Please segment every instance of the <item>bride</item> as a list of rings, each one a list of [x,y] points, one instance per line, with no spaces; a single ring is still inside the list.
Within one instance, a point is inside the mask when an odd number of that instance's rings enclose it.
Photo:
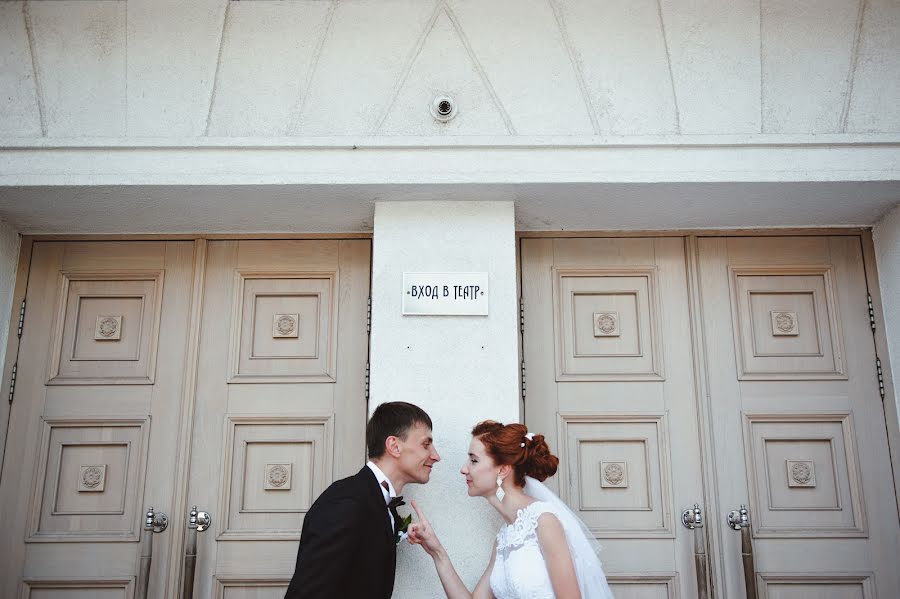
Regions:
[[[436,534],[414,500],[412,504],[419,521],[409,525],[408,542],[420,545],[433,559],[447,598],[502,599],[613,599],[596,552],[600,547],[587,528],[569,508],[541,482],[556,472],[559,460],[551,452],[543,436],[529,433],[524,425],[516,423],[507,425],[485,420],[474,427],[467,460],[459,472],[465,476],[469,495],[483,497],[499,512],[506,522],[500,530],[487,568],[471,594],[461,580]]]

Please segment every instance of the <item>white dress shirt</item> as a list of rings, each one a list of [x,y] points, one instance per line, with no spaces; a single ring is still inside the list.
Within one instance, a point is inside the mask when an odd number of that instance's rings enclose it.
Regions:
[[[368,461],[366,465],[371,469],[375,476],[384,497],[386,506],[396,494],[395,490],[390,480],[377,465],[370,461]],[[395,530],[395,524],[393,515],[388,508],[387,510],[391,525],[391,530]],[[386,490],[382,482],[386,482],[388,487]]]

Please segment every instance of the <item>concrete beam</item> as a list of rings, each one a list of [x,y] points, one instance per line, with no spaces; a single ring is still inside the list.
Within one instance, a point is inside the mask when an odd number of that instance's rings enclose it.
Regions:
[[[890,181],[900,179],[900,134],[851,136],[696,136],[687,144],[682,137],[607,138],[594,136],[573,142],[570,138],[488,136],[454,139],[415,138],[219,139],[183,139],[138,141],[104,140],[0,140],[0,186],[64,185],[238,185],[243,184],[582,183],[857,181]]]

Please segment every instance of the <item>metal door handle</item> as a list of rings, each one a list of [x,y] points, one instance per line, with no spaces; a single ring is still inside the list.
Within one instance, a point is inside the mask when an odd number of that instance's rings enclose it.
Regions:
[[[189,514],[184,561],[184,577],[182,599],[192,599],[197,555],[197,533],[207,530],[211,525],[212,519],[209,513],[204,511],[198,511],[197,506],[193,506]]]
[[[156,512],[153,507],[150,507],[145,516],[144,530],[151,532],[158,533],[163,532],[168,527],[168,518],[166,514],[162,512]]]
[[[684,511],[682,515],[682,522],[685,527],[691,530],[703,527],[702,514],[699,504],[695,504],[693,508]]]
[[[682,523],[687,528],[694,531],[694,546],[695,572],[697,579],[698,599],[709,599],[709,590],[707,573],[708,571],[708,554],[706,550],[706,541],[705,534],[700,530],[696,530],[703,528],[703,523],[702,512],[699,504],[695,504],[693,508],[684,511],[682,515]]]
[[[198,513],[196,506],[193,506],[189,516],[189,528],[194,529],[198,532],[202,532],[209,528],[211,524],[211,517],[209,513],[204,511],[199,511]]]
[[[168,523],[168,518],[166,514],[162,512],[156,512],[153,507],[149,507],[145,515],[143,529],[145,533],[142,538],[141,543],[140,569],[136,587],[135,599],[146,599],[149,588],[149,579],[152,560],[152,538],[154,533],[160,533],[166,530]]]
[[[741,533],[741,550],[745,584],[746,594],[747,599],[757,599],[756,576],[752,544],[752,538],[749,514],[746,506],[742,504],[739,510],[735,510],[728,513],[726,519],[729,526],[733,529]]]

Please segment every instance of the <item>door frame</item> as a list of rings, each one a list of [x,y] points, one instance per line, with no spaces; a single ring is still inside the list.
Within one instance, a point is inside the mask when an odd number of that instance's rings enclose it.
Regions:
[[[843,227],[837,228],[694,230],[596,231],[539,231],[517,232],[517,278],[520,303],[522,296],[521,238],[568,238],[679,237],[684,239],[692,338],[692,349],[696,398],[698,402],[698,427],[701,433],[701,466],[707,514],[704,530],[707,538],[708,554],[712,554],[709,565],[710,597],[722,597],[720,590],[724,588],[724,557],[721,550],[724,534],[728,534],[721,517],[722,511],[715,482],[714,452],[707,451],[712,447],[712,411],[707,374],[708,357],[704,342],[705,334],[702,313],[703,299],[699,277],[699,260],[698,239],[702,237],[749,237],[854,236],[859,237],[868,291],[872,298],[875,322],[874,342],[876,354],[881,360],[885,394],[883,404],[893,479],[895,507],[900,522],[900,420],[884,325],[884,315],[871,228]],[[518,354],[525,373],[523,338],[520,326]],[[520,417],[524,418],[525,402],[520,385]],[[871,376],[876,376],[874,363]]]
[[[25,235],[21,237],[11,313],[9,317],[9,332],[0,385],[0,464],[4,464],[6,442],[12,404],[8,401],[12,370],[17,361],[20,342],[17,333],[21,303],[25,298],[30,271],[33,245],[37,242],[83,241],[193,241],[193,249],[189,327],[185,334],[190,335],[186,353],[186,370],[181,395],[180,427],[177,438],[177,455],[184,457],[176,464],[174,500],[169,513],[168,542],[171,548],[164,593],[166,597],[179,595],[182,583],[189,497],[189,471],[194,413],[197,396],[197,378],[199,363],[200,330],[202,318],[208,242],[214,240],[288,240],[308,239],[313,240],[374,239],[370,233],[336,233],[330,234],[191,234],[99,235]],[[370,291],[371,295],[371,271],[370,267]]]

